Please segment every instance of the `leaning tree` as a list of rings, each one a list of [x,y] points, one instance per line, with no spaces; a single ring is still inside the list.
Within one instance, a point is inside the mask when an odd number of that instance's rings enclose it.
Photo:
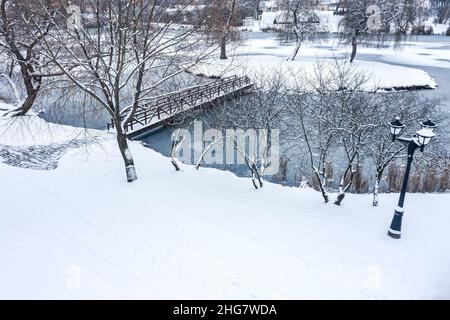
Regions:
[[[207,15],[205,19],[208,34],[214,39],[218,41],[220,45],[220,60],[227,60],[227,49],[226,51],[227,44],[233,37],[233,26],[236,24],[236,20],[238,8],[238,0],[212,0],[212,3],[209,4],[206,10]]]
[[[345,8],[344,15],[340,23],[342,39],[346,42],[351,43],[352,50],[349,62],[353,62],[357,52],[357,48],[359,43],[374,41],[378,44],[391,40],[390,35],[394,34],[394,42],[399,43],[402,39],[402,35],[406,34],[415,23],[419,23],[418,19],[423,16],[423,11],[422,0],[398,0],[394,1],[382,0],[347,0]]]
[[[288,40],[294,40],[296,45],[291,55],[287,60],[295,60],[298,53],[303,42],[317,37],[320,23],[319,18],[316,14],[310,0],[280,0],[280,6],[283,10],[283,13],[281,17],[281,21],[284,27],[282,30],[282,37]]]
[[[46,38],[59,21],[55,18],[56,12],[63,9],[64,1],[50,0],[0,0],[0,47],[3,48],[3,53],[10,62],[9,72],[0,75],[7,79],[16,93],[16,106],[4,114],[12,116],[21,116],[27,114],[33,106],[44,84],[46,78],[56,76],[60,74],[51,70],[50,61],[42,52],[41,41]],[[12,77],[17,68],[20,75],[26,95],[22,98],[16,85],[12,80]]]

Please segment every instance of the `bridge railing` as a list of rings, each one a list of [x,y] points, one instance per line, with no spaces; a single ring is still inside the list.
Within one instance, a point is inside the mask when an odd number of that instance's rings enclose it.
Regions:
[[[194,107],[201,103],[207,102],[224,95],[230,94],[238,90],[251,84],[250,80],[247,76],[239,77],[235,75],[230,77],[224,78],[207,84],[181,90],[177,92],[167,94],[157,97],[150,102],[139,106],[130,120],[129,120],[125,129],[127,132],[139,126],[144,126],[149,124],[153,121],[161,121],[176,114]],[[111,122],[107,124],[108,130],[114,127],[114,120],[111,118]],[[127,116],[122,115],[121,121]]]

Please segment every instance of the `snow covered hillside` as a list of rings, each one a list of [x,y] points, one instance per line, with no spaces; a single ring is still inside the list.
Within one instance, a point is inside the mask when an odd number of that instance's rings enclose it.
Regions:
[[[450,298],[450,215],[443,209],[450,204],[450,194],[408,195],[402,240],[393,240],[386,235],[398,195],[382,195],[379,208],[372,207],[370,195],[350,195],[342,207],[322,203],[320,195],[313,190],[290,188],[268,183],[260,190],[254,190],[248,179],[238,178],[228,172],[184,166],[183,172],[175,172],[168,159],[136,143],[131,144],[140,179],[131,184],[125,184],[122,160],[113,137],[104,133],[89,132],[104,142],[91,144],[87,147],[68,148],[55,170],[41,171],[20,168],[0,163],[0,298],[219,298],[271,298],[282,299],[305,298],[420,298]],[[74,139],[73,128],[59,128],[58,143]],[[46,135],[35,135],[34,144],[45,148],[50,143]],[[3,134],[0,148],[5,155],[13,142]],[[12,123],[10,138],[18,128]]]

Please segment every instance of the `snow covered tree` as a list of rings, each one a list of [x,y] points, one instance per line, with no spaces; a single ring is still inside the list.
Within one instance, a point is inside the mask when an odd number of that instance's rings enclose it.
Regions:
[[[402,40],[402,35],[405,35],[412,26],[420,20],[424,13],[422,0],[399,0],[395,1],[383,0],[347,0],[343,18],[340,23],[343,39],[351,44],[352,48],[352,52],[350,58],[350,62],[353,62],[357,52],[358,44],[363,41],[373,41],[377,43],[390,40],[389,35],[394,33],[394,43],[397,44]]]
[[[252,14],[252,16],[256,19],[254,20],[258,20],[260,11],[261,9],[261,5],[262,1],[260,0],[240,0],[238,3],[242,13],[247,13]]]
[[[327,166],[333,155],[337,163],[344,165],[339,182],[339,191],[335,204],[340,205],[344,199],[347,192],[351,191],[355,178],[360,167],[363,150],[374,128],[373,117],[377,110],[377,106],[374,99],[374,94],[363,92],[367,85],[369,78],[362,72],[354,67],[350,63],[336,60],[330,62],[316,63],[314,71],[311,75],[300,75],[295,82],[297,86],[293,91],[293,101],[290,107],[295,124],[292,128],[303,139],[302,144],[306,145],[306,150],[314,174],[325,202],[329,201],[327,190],[327,181],[332,178],[327,175]]]
[[[373,191],[373,206],[378,206],[379,200],[379,190],[382,179],[385,177],[385,169],[397,159],[402,159],[406,157],[405,146],[397,142],[393,142],[388,130],[387,123],[393,120],[394,115],[400,117],[403,123],[408,124],[407,127],[416,128],[418,123],[428,118],[438,119],[438,113],[439,99],[428,99],[414,92],[399,92],[395,93],[380,94],[376,97],[378,108],[378,112],[373,115],[374,129],[364,149],[371,155],[375,167]],[[436,147],[436,141],[434,141],[432,147]]]
[[[280,7],[283,11],[282,22],[284,24],[283,37],[287,40],[294,40],[296,45],[291,55],[287,60],[295,60],[298,53],[303,42],[317,36],[319,26],[320,22],[318,17],[315,12],[310,0],[280,0],[279,3]]]
[[[207,13],[206,22],[209,28],[208,32],[212,34],[218,41],[220,45],[220,60],[227,60],[227,53],[226,48],[227,44],[232,37],[232,31],[233,26],[236,22],[236,13],[238,9],[238,0],[212,0],[207,9]]]
[[[263,188],[263,177],[271,166],[275,171],[277,164],[270,160],[278,160],[278,146],[273,145],[275,131],[279,126],[283,111],[287,105],[287,99],[283,93],[284,89],[283,74],[266,75],[260,74],[251,79],[257,83],[250,94],[236,97],[230,101],[215,105],[211,113],[204,116],[209,127],[221,130],[224,134],[221,141],[217,139],[206,147],[199,161],[199,166],[205,153],[216,144],[220,142],[227,142],[227,157],[232,156],[235,150],[238,157],[242,159],[252,175],[252,182],[255,189]]]
[[[95,14],[95,27],[85,28],[82,24],[74,23],[66,12],[60,11],[57,15],[66,19],[67,27],[56,27],[51,38],[41,37],[46,31],[41,27],[36,39],[40,39],[45,57],[54,63],[57,69],[64,74],[63,84],[67,86],[73,86],[89,95],[110,114],[116,131],[117,142],[125,165],[127,181],[131,182],[137,179],[134,161],[128,145],[127,132],[128,124],[140,106],[151,99],[159,87],[169,80],[179,75],[189,68],[193,66],[210,53],[208,46],[199,50],[196,32],[200,26],[178,29],[171,23],[158,23],[167,9],[164,1],[153,1],[149,0],[133,1],[115,0],[111,1],[90,0],[84,4]]]
[[[376,0],[347,0],[346,5],[345,12],[340,24],[343,39],[351,43],[352,49],[350,60],[352,63],[357,53],[357,47],[359,42],[364,39],[370,38],[370,35],[373,34],[375,28],[382,27],[380,22],[381,16],[380,9]],[[376,22],[378,22],[379,26],[374,24],[372,31],[370,29],[370,23],[368,25],[369,17],[376,14]],[[376,8],[377,12],[373,12],[375,10],[370,10],[371,5],[373,9]]]
[[[379,111],[375,92],[363,92],[371,89],[367,86],[370,78],[364,72],[353,67],[348,63],[343,63],[335,62],[335,66],[332,70],[330,75],[331,79],[330,81],[337,90],[331,95],[329,104],[334,106],[334,110],[331,115],[327,120],[336,135],[337,141],[342,147],[343,152],[346,165],[340,180],[338,194],[334,204],[340,205],[345,197],[346,193],[350,191],[357,173],[361,170],[361,161],[365,153],[363,151],[374,130],[377,125],[374,121],[374,117]]]
[[[398,45],[412,28],[419,27],[426,14],[423,0],[398,0],[396,1],[387,1],[383,5],[385,9],[383,15],[383,19],[393,28],[394,38],[394,43]]]
[[[332,152],[334,144],[335,133],[330,126],[325,115],[331,111],[329,106],[326,100],[330,86],[329,79],[326,78],[325,73],[326,65],[318,63],[314,66],[315,72],[311,75],[302,73],[298,74],[292,74],[291,76],[295,77],[295,86],[289,96],[290,101],[287,110],[290,113],[285,116],[289,118],[291,123],[286,130],[288,145],[294,145],[298,147],[305,145],[309,161],[314,176],[325,203],[329,203],[329,197],[327,189],[328,180],[331,178],[328,171],[328,164],[332,161],[329,159]]]
[[[41,52],[41,40],[49,36],[50,33],[57,21],[54,17],[57,11],[63,8],[62,2],[53,0],[29,0],[25,1],[21,0],[0,0],[0,46],[11,60],[10,72],[1,75],[9,80],[8,81],[16,93],[17,102],[14,108],[5,113],[5,115],[16,116],[21,116],[26,114],[33,106],[39,93],[43,86],[44,79],[58,75],[58,73],[50,70],[49,61]],[[12,75],[18,69],[26,95],[25,99],[21,98],[17,84],[12,81]]]
[[[447,22],[450,16],[450,1],[446,0],[431,0],[431,12],[436,16],[437,20],[438,23],[442,24]]]

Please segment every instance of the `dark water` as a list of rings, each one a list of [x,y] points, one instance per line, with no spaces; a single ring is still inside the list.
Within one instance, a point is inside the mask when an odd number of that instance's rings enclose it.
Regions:
[[[439,85],[438,89],[434,90],[424,90],[420,92],[425,96],[431,98],[442,97],[442,111],[448,113],[450,119],[450,73],[448,69],[444,68],[412,65],[405,63],[396,63],[383,60],[382,55],[370,54],[358,54],[357,59],[362,60],[380,62],[396,66],[402,66],[420,69],[425,71],[433,77]],[[281,156],[288,160],[286,178],[281,180],[275,177],[269,177],[269,180],[288,185],[298,185],[302,176],[310,172],[308,161],[299,149],[295,152],[290,149],[283,149],[281,146]],[[161,131],[153,135],[143,139],[145,145],[167,156],[170,156],[171,146],[171,136],[175,128],[166,128]],[[240,176],[249,176],[249,171],[246,166],[226,165],[210,165],[219,169],[228,170]],[[448,37],[437,36],[435,37],[417,37],[417,41],[434,43],[436,41],[450,41]],[[244,35],[245,39],[260,38],[274,38],[273,34],[249,34]],[[440,133],[447,134],[450,132],[446,128],[450,127],[450,124],[441,124]],[[371,172],[367,172],[367,176],[372,176]],[[283,136],[280,141],[283,142]],[[369,183],[373,182],[369,179]]]

